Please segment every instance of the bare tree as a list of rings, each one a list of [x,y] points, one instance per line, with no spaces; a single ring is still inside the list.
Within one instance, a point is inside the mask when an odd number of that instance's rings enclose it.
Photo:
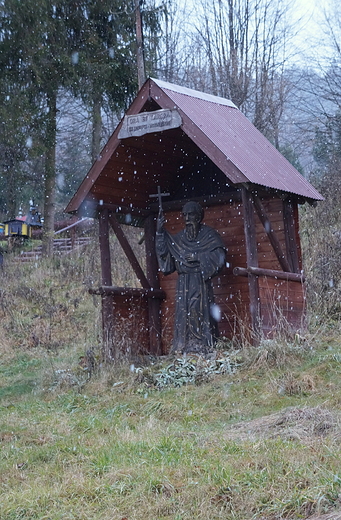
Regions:
[[[212,93],[231,99],[242,111],[252,119],[256,127],[270,138],[278,148],[279,144],[279,124],[283,111],[284,104],[289,92],[290,83],[286,81],[285,70],[289,56],[287,52],[287,45],[294,32],[289,16],[290,6],[285,0],[274,2],[270,0],[220,0],[216,2],[202,0],[201,4],[202,8],[196,26],[206,52],[208,63],[210,85]]]
[[[164,43],[160,55],[158,71],[160,76],[169,81],[173,81],[232,100],[276,146],[280,147],[280,124],[285,104],[292,86],[286,75],[286,69],[288,64],[290,41],[295,33],[290,11],[293,7],[291,0],[210,0],[198,0],[198,3],[167,2],[167,13],[163,26]],[[177,9],[181,4],[182,10]]]
[[[189,72],[192,68],[193,52],[193,47],[191,29],[193,14],[193,7],[190,2],[184,1],[165,0],[163,5],[162,36],[159,42],[157,53],[157,64],[155,71],[159,77],[169,82],[189,85]]]

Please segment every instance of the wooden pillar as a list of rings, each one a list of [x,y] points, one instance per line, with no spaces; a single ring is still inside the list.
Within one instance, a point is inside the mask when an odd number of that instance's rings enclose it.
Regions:
[[[292,272],[296,273],[300,272],[299,258],[296,237],[296,232],[293,201],[288,198],[283,201],[283,216],[285,236],[287,255],[290,266]]]
[[[104,208],[100,210],[99,219],[99,239],[101,262],[102,284],[104,286],[112,286],[111,265],[110,253],[109,234],[109,220],[108,209]]]
[[[258,267],[257,243],[256,239],[255,222],[252,196],[246,188],[242,188],[242,198],[244,218],[244,228],[246,249],[247,267]],[[258,278],[255,274],[249,273],[248,277],[250,304],[251,325],[257,341],[260,335],[260,302],[259,293]]]
[[[160,289],[158,274],[158,264],[155,249],[155,227],[154,216],[152,215],[146,218],[144,227],[145,235],[146,260],[147,278],[150,285],[151,289]],[[162,354],[161,341],[161,327],[160,304],[160,299],[153,298],[149,298],[148,301],[149,328],[150,346],[150,354],[160,355]]]
[[[109,363],[115,360],[117,356],[117,353],[113,341],[114,320],[113,317],[113,296],[105,293],[102,296],[102,320],[103,342],[103,350],[102,352],[105,363]],[[111,266],[110,251],[109,232],[108,209],[102,208],[99,214],[99,239],[101,263],[102,283],[103,286],[112,286]]]

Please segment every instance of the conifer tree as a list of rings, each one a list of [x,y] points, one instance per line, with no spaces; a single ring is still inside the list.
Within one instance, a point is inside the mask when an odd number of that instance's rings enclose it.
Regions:
[[[14,85],[20,85],[29,99],[34,111],[35,120],[39,125],[39,131],[42,142],[45,159],[44,176],[44,221],[43,254],[47,256],[51,255],[54,229],[55,195],[55,162],[57,127],[57,100],[59,89],[70,84],[74,73],[70,60],[68,44],[67,18],[69,2],[44,0],[26,0],[22,2],[18,0],[4,0],[2,7],[0,25],[1,36],[0,51],[2,70],[6,71],[7,77],[12,80]]]
[[[134,19],[134,1],[110,0],[30,0],[3,0],[0,10],[0,65],[2,77],[14,88],[21,90],[29,101],[30,108],[27,113],[38,137],[32,146],[44,157],[44,220],[43,252],[46,257],[52,254],[56,189],[56,154],[58,99],[62,92],[68,91],[81,98],[91,112],[93,130],[92,155],[93,161],[99,152],[101,136],[101,113],[105,105],[116,111],[124,109],[137,90],[136,55],[136,43]],[[150,9],[148,22],[150,29],[157,28],[157,11]]]

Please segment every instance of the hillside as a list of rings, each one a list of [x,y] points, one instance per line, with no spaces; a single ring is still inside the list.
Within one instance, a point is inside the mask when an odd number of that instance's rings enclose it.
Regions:
[[[178,361],[170,358],[141,360],[132,367],[128,362],[115,367],[96,366],[89,378],[89,348],[97,362],[100,342],[100,301],[88,294],[88,287],[96,285],[99,271],[97,246],[95,242],[83,253],[32,264],[15,265],[7,257],[5,268],[0,274],[0,398],[1,481],[0,520],[157,520],[278,519],[321,518],[325,520],[341,518],[341,444],[340,379],[341,357],[340,324],[336,319],[310,329],[304,336],[282,337],[253,348],[245,344],[222,342],[216,357],[226,369],[218,369],[212,360],[204,361],[194,357]]]

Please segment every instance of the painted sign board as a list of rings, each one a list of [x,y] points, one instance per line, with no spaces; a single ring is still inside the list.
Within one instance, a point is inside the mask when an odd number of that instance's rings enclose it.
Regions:
[[[120,130],[118,135],[118,139],[122,139],[135,136],[141,136],[147,133],[153,133],[179,127],[182,123],[181,117],[177,110],[173,109],[161,109],[153,112],[143,112],[138,114],[125,116]]]

